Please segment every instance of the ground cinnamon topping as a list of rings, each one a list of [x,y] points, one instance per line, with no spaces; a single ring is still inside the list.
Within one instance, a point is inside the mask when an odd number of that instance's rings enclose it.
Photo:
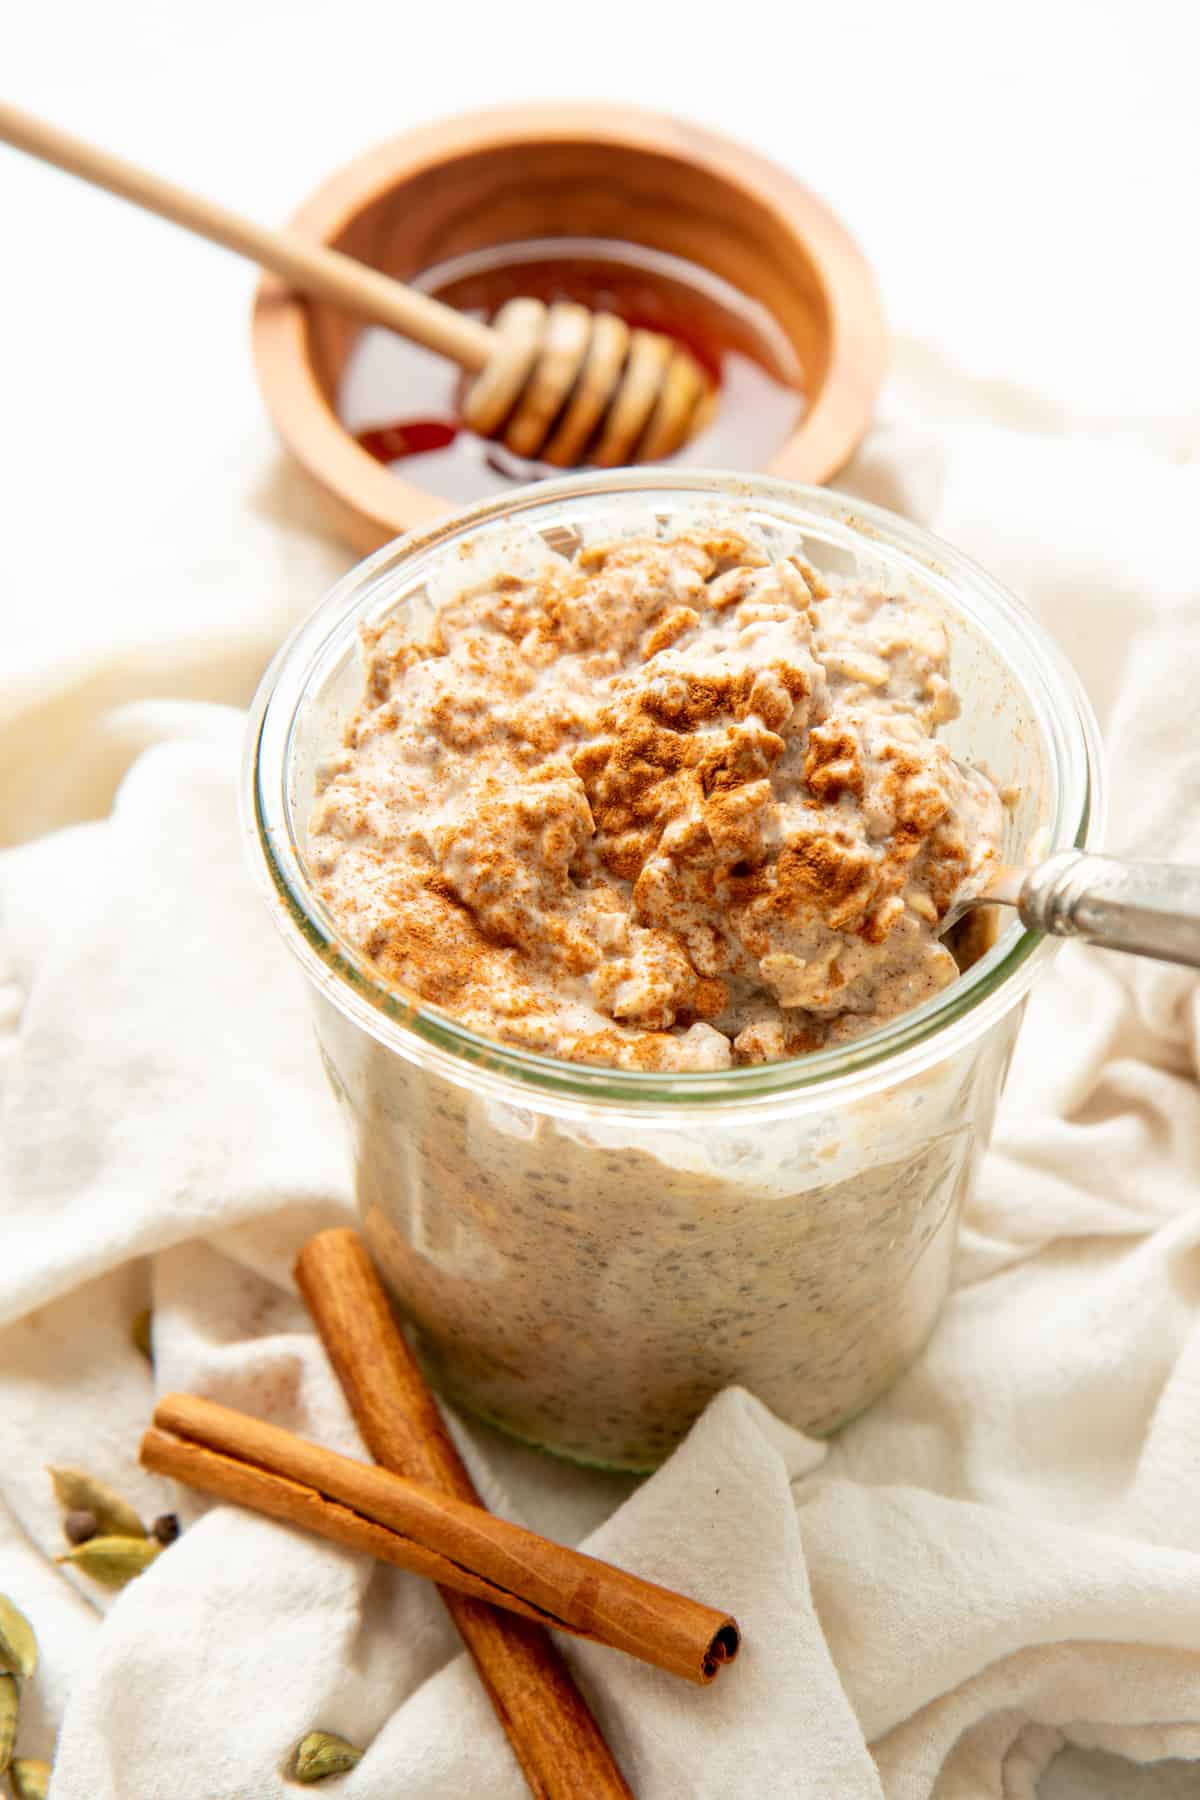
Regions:
[[[958,893],[998,851],[1001,803],[986,776],[957,762],[934,733],[956,711],[941,624],[914,601],[857,584],[829,585],[812,570],[729,531],[618,539],[468,585],[440,606],[426,643],[410,643],[393,621],[363,633],[364,700],[323,770],[309,838],[313,871],[341,928],[392,981],[484,1033],[572,1059],[648,1069],[720,1067],[796,1055],[865,1031],[954,980],[958,968],[936,932]]]

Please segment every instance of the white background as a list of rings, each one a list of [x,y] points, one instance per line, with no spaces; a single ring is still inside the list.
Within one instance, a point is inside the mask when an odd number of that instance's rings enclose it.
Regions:
[[[1196,43],[1188,7],[1165,0],[1023,0],[1003,6],[738,3],[714,9],[611,0],[590,11],[577,5],[371,4],[361,0],[50,0],[19,7],[11,0],[0,28],[0,83],[7,98],[272,222],[282,219],[330,169],[378,139],[439,114],[520,98],[615,99],[683,113],[743,138],[786,164],[834,203],[873,260],[904,356],[944,359],[948,408],[960,373],[1041,393],[1050,430],[1062,408],[1106,435],[1166,434],[1181,462],[1200,448],[1200,331],[1196,247],[1200,178]],[[0,701],[19,699],[23,673],[160,631],[165,612],[202,645],[193,694],[234,700],[213,647],[232,641],[261,571],[224,546],[250,510],[269,536],[279,469],[254,387],[246,337],[253,272],[232,258],[0,149],[0,508]],[[1101,1776],[1102,1759],[1079,1758],[1047,1779],[1048,1796],[1196,1794],[1195,1774]],[[292,612],[316,600],[323,577],[304,559]]]

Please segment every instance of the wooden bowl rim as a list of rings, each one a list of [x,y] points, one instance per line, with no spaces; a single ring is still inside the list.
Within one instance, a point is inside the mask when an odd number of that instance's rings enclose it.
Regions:
[[[770,206],[814,269],[824,292],[829,318],[828,365],[822,386],[797,427],[761,473],[818,484],[845,464],[868,427],[888,358],[888,340],[876,280],[860,249],[828,206],[796,177],[743,144],[684,119],[613,103],[501,105],[416,127],[369,149],[328,177],[291,216],[290,228],[321,243],[332,241],[382,192],[460,156],[542,141],[617,144],[686,161]],[[306,323],[308,303],[267,275],[258,286],[252,311],[251,343],[259,384],[279,437],[313,479],[339,502],[344,525],[355,543],[366,549],[454,509],[454,503],[399,478],[356,443],[327,402],[312,365]]]

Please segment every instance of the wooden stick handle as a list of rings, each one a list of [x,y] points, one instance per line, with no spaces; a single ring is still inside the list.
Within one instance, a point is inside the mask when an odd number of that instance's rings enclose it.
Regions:
[[[296,1266],[297,1282],[371,1454],[385,1467],[421,1480],[469,1502],[479,1498],[435,1401],[402,1334],[360,1237],[343,1227],[322,1232],[305,1244]],[[631,1792],[586,1702],[546,1630],[443,1587],[441,1595],[482,1681],[536,1800],[575,1800],[581,1793],[598,1800],[632,1800]]]
[[[0,101],[0,141],[244,256],[283,278],[298,292],[332,302],[363,318],[384,325],[475,371],[485,367],[500,342],[491,328],[337,251],[313,244],[294,234],[267,228]]]

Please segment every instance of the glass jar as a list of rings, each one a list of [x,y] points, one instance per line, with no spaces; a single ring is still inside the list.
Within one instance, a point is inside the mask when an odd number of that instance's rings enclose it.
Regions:
[[[908,1366],[932,1330],[946,1293],[959,1213],[988,1139],[1025,996],[1053,948],[1008,913],[994,944],[963,976],[924,1004],[856,1041],[796,1059],[713,1072],[645,1073],[574,1064],[488,1040],[381,981],[368,961],[341,938],[310,877],[305,845],[318,765],[338,744],[361,691],[358,628],[397,614],[421,636],[436,604],[476,568],[637,530],[672,531],[722,518],[834,577],[857,576],[920,599],[946,623],[962,716],[944,731],[952,752],[1021,792],[1007,816],[1006,861],[1096,843],[1101,815],[1096,724],[1076,677],[1025,608],[966,557],[895,517],[830,493],[753,477],[654,471],[588,474],[524,489],[385,548],[353,570],[283,648],[261,685],[248,734],[245,811],[252,852],[272,913],[311,981],[320,1051],[349,1128],[363,1228],[433,1381],[450,1399],[526,1441],[580,1460],[639,1471],[660,1462],[719,1388],[740,1383],[795,1426],[826,1434],[867,1406]]]

